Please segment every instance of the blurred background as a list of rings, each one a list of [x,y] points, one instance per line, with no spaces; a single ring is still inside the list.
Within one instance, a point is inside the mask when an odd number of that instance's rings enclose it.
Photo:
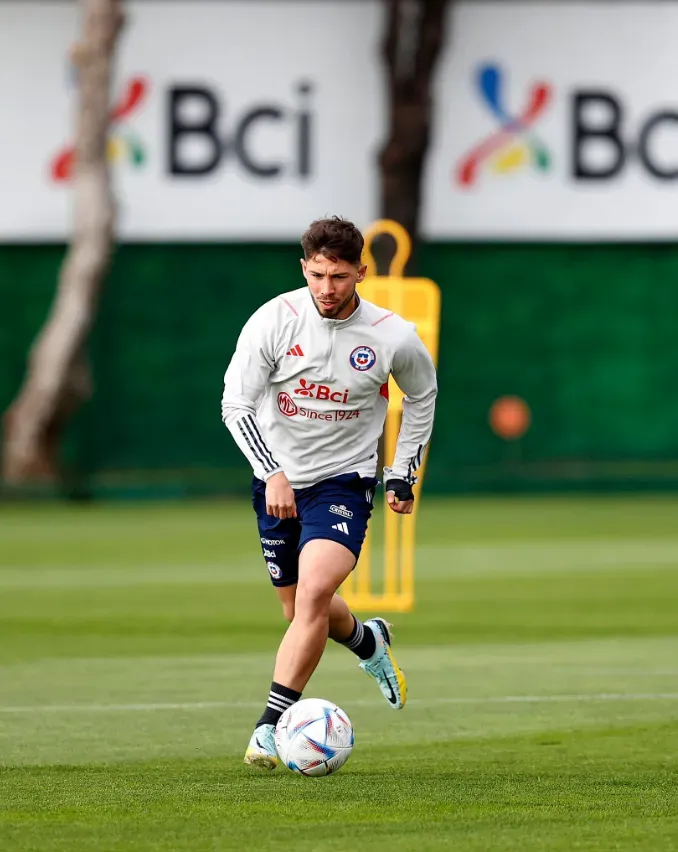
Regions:
[[[356,726],[357,747],[329,808],[319,787],[273,797],[296,849],[313,849],[412,848],[411,836],[470,842],[463,849],[675,849],[678,622],[678,179],[678,2],[445,2],[441,0],[0,0],[0,398],[2,454],[0,497],[0,765],[0,801],[9,802],[0,830],[2,849],[159,849],[288,848],[290,841],[269,826],[270,786],[244,780],[240,760],[270,679],[273,654],[286,627],[262,557],[249,496],[251,472],[219,418],[223,375],[244,322],[265,300],[302,285],[299,237],[313,219],[339,213],[366,229],[379,218],[395,219],[410,233],[415,247],[405,273],[437,281],[442,294],[438,409],[417,522],[414,610],[395,616],[398,658],[408,676],[411,703],[389,720],[347,651],[331,643],[307,691],[340,703]],[[394,247],[386,237],[374,247],[379,271],[386,272]],[[383,505],[371,523],[374,553],[383,554]]]
[[[245,493],[251,474],[218,417],[222,377],[243,322],[256,307],[279,292],[301,286],[299,236],[312,219],[338,212],[364,228],[381,215],[396,219],[410,230],[417,246],[407,273],[431,278],[442,287],[440,402],[425,486],[429,493],[674,488],[678,482],[678,348],[676,340],[678,214],[673,196],[678,176],[678,106],[673,85],[675,3],[542,3],[235,0],[131,0],[124,5],[125,22],[112,49],[107,160],[117,211],[110,263],[100,268],[101,294],[76,350],[90,368],[86,391],[69,395],[66,366],[50,400],[54,410],[20,418],[39,423],[50,460],[17,481],[77,497],[155,497]],[[9,412],[27,378],[28,352],[46,321],[75,221],[79,100],[74,44],[83,38],[86,2],[1,2],[0,91],[4,131],[0,140],[0,409]],[[5,471],[10,426],[5,416]]]

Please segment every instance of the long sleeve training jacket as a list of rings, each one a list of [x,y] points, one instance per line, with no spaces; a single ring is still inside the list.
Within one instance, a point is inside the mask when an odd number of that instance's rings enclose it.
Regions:
[[[307,286],[276,297],[257,310],[245,324],[225,375],[221,417],[258,477],[264,480],[283,470],[293,488],[307,487],[332,476],[355,472],[363,476],[376,476],[378,442],[383,430],[388,402],[388,379],[391,374],[404,394],[402,422],[393,465],[384,468],[384,478],[401,478],[413,484],[432,430],[437,385],[434,365],[413,324],[396,315],[362,299],[352,315],[344,320],[323,318],[316,309]]]

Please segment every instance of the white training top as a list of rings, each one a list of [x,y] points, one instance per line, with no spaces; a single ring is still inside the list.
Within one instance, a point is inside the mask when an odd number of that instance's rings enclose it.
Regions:
[[[391,373],[404,395],[403,414],[394,463],[384,469],[384,479],[401,478],[413,484],[432,430],[437,385],[434,363],[411,322],[362,299],[352,315],[344,320],[324,318],[317,311],[307,286],[276,297],[259,308],[245,324],[223,381],[222,418],[259,479],[265,480],[283,470],[293,488],[307,487],[329,477],[355,472],[368,477],[376,476],[378,442],[383,430],[388,402],[388,380]]]

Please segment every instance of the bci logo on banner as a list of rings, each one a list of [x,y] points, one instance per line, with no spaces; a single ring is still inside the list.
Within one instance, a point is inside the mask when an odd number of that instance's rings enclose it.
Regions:
[[[296,86],[297,104],[293,106],[270,102],[257,104],[233,115],[229,113],[226,96],[214,89],[206,86],[173,86],[167,92],[167,109],[169,127],[168,150],[168,172],[174,176],[187,177],[212,174],[223,163],[233,158],[249,175],[260,178],[273,178],[283,175],[296,175],[303,178],[311,175],[311,150],[312,114],[309,107],[312,85],[306,81]],[[276,126],[284,129],[289,135],[291,159],[286,162],[278,157],[255,155],[253,142],[257,134]]]
[[[660,154],[668,146],[662,144],[662,134],[669,129],[678,130],[678,106],[650,109],[644,117],[635,124],[629,120],[623,93],[609,88],[584,86],[569,91],[565,101],[569,139],[568,175],[575,181],[605,181],[617,177],[634,159],[646,173],[661,181],[678,179],[678,156],[671,162]],[[476,90],[481,101],[496,123],[496,129],[470,149],[456,165],[452,178],[455,185],[463,189],[471,188],[479,182],[481,174],[489,170],[503,175],[526,167],[545,175],[552,169],[554,157],[548,142],[539,134],[538,122],[547,114],[557,96],[556,88],[549,82],[535,82],[528,90],[522,110],[512,114],[507,106],[505,87],[506,74],[499,64],[481,64],[475,75]]]
[[[165,173],[172,178],[198,178],[209,175],[233,162],[254,178],[269,179],[284,176],[305,179],[312,175],[313,113],[311,109],[312,84],[305,81],[295,85],[296,101],[293,105],[271,101],[245,107],[237,112],[229,110],[227,94],[213,87],[181,84],[168,85],[160,93],[166,114],[162,124]],[[150,79],[136,75],[125,83],[111,113],[111,130],[108,146],[109,162],[124,162],[135,168],[143,166],[149,157],[147,140],[143,140],[132,126],[153,90]],[[52,182],[61,183],[71,180],[75,163],[75,148],[70,143],[57,151],[49,161]],[[262,139],[275,130],[275,145],[268,139],[268,153],[262,154]],[[286,140],[287,157],[278,149],[281,129]]]

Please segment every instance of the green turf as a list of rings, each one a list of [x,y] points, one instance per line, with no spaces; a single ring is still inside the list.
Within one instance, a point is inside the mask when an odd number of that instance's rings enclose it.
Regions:
[[[335,699],[348,712],[356,726],[356,748],[347,766],[335,777],[311,781],[280,770],[269,776],[249,774],[241,764],[242,752],[270,681],[273,651],[284,628],[271,592],[248,505],[235,502],[74,507],[2,507],[0,520],[0,851],[62,852],[136,850],[215,852],[232,849],[405,850],[678,850],[678,500],[668,498],[451,500],[425,503],[419,521],[416,612],[397,618],[396,650],[409,679],[411,700],[402,714],[390,711],[345,649],[330,647],[306,694]]]

